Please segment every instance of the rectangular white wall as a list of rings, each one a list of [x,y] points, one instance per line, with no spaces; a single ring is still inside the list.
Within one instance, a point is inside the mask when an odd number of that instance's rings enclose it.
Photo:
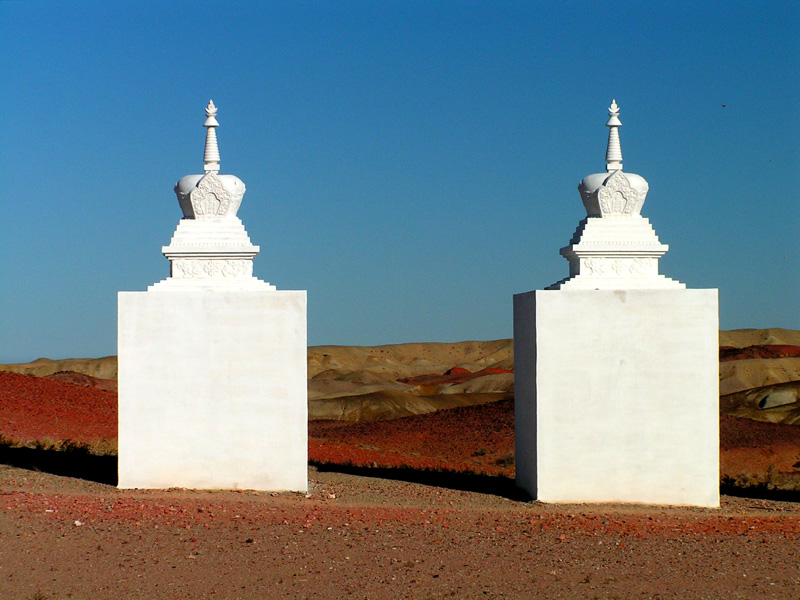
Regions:
[[[119,488],[164,488],[175,487],[305,491],[307,487],[307,464],[306,291],[254,291],[212,292],[185,291],[121,292],[118,297],[119,423]]]
[[[658,289],[650,290],[540,290],[514,296],[514,324],[517,484],[538,500],[555,503],[622,502],[707,506],[719,506],[718,321],[717,290]]]

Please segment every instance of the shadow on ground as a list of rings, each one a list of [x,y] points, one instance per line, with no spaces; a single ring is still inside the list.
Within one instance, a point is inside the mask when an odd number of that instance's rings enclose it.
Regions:
[[[82,448],[73,448],[65,450],[54,450],[38,448],[18,447],[0,444],[0,463],[18,468],[93,481],[98,483],[117,486],[118,460],[116,455],[95,455]],[[514,501],[531,501],[530,495],[516,486],[514,480],[508,477],[448,472],[436,472],[405,468],[364,467],[318,463],[311,461],[318,471],[339,473],[401,481],[456,490],[501,496]],[[720,493],[727,496],[787,502],[800,502],[800,490],[778,489],[766,484],[742,486],[725,477],[720,486]]]
[[[518,501],[532,501],[531,495],[516,486],[514,479],[508,477],[457,473],[424,471],[400,468],[361,467],[331,464],[319,464],[311,462],[319,471],[333,472],[402,481],[456,490],[495,495]],[[800,502],[800,490],[777,489],[766,484],[758,485],[742,486],[724,479],[720,486],[720,494],[728,496],[786,502]]]
[[[742,486],[732,482],[724,477],[720,487],[720,493],[724,495],[744,498],[768,500],[786,502],[800,502],[800,490],[780,489],[766,484],[762,484]]]
[[[115,455],[98,456],[80,448],[64,450],[56,450],[0,445],[0,463],[19,468],[81,479],[116,486],[118,461]]]
[[[500,496],[517,501],[531,501],[530,495],[515,485],[514,479],[499,475],[495,476],[466,473],[424,471],[416,469],[402,468],[364,467],[332,464],[328,463],[321,464],[311,460],[310,464],[314,466],[321,472],[334,472],[354,475],[415,483],[461,491],[467,491]]]

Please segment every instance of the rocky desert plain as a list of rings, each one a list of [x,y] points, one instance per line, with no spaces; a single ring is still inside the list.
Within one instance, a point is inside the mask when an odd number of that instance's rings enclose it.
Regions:
[[[780,329],[720,331],[720,460],[722,500],[720,509],[627,505],[547,505],[531,501],[514,486],[514,366],[512,341],[407,344],[373,347],[322,346],[308,348],[309,436],[309,494],[246,491],[122,490],[116,489],[116,358],[40,360],[0,367],[0,599],[77,599],[482,598],[800,598],[800,332]]]

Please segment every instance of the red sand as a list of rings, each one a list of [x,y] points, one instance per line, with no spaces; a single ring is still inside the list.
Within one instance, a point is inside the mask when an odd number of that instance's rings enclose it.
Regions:
[[[49,379],[0,371],[0,435],[15,441],[31,442],[48,438],[52,440],[70,440],[81,443],[90,443],[95,441],[117,439],[117,397],[116,393]]]
[[[313,464],[376,468],[399,468],[438,472],[499,476],[511,479],[514,475],[514,400],[504,400],[495,403],[455,409],[389,421],[356,422],[316,421],[309,422],[309,459]],[[0,372],[0,435],[11,441],[33,443],[39,440],[69,440],[87,444],[103,440],[114,441],[117,435],[116,393],[50,379]],[[772,471],[792,480],[800,480],[800,427],[759,422],[722,415],[720,419],[721,475],[733,478],[743,475],[753,478]]]
[[[513,373],[512,370],[497,368],[488,368],[473,372],[463,368],[458,367],[454,367],[441,374],[426,374],[407,378],[399,379],[399,382],[414,386],[419,385],[449,385],[461,383],[487,375]]]
[[[800,357],[800,346],[788,345],[755,345],[741,348],[726,346],[719,347],[719,359],[721,362],[746,359],[766,359],[777,358]]]
[[[349,423],[325,421],[309,422],[310,460],[319,463],[348,464],[367,467],[405,467],[437,471],[441,470],[513,477],[514,428],[513,401],[506,400],[488,404],[440,411],[434,413],[393,420]],[[350,451],[341,453],[347,447]]]

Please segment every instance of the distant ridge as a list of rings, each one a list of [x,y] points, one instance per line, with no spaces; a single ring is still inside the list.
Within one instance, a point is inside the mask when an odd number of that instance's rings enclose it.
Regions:
[[[397,378],[437,373],[443,375],[445,371],[429,370],[431,366],[445,366],[449,368],[464,368],[471,372],[489,368],[513,370],[513,342],[510,338],[488,341],[465,341],[453,343],[412,343],[370,346],[342,346],[334,345],[312,346],[308,348],[309,379],[317,377],[323,370],[332,369],[337,372],[362,370],[358,367],[362,361],[373,368],[366,368],[369,372],[380,371],[385,376],[395,373]],[[48,358],[39,358],[29,363],[0,364],[0,370],[38,376],[47,376],[63,371],[70,371],[104,379],[117,379],[117,359],[115,355],[101,358],[74,358],[53,360]],[[761,329],[740,329],[719,332],[719,345],[735,348],[763,345],[785,345],[800,346],[800,331],[778,328]]]

